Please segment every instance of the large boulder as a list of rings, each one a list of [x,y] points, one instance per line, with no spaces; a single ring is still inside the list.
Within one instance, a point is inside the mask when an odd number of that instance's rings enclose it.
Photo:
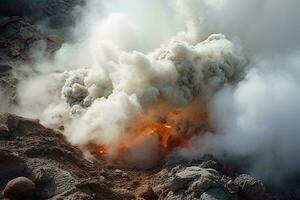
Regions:
[[[222,169],[222,165],[218,162],[215,160],[207,160],[209,161],[205,161],[199,165],[199,167],[204,168],[209,168],[214,169],[218,171],[221,171]]]
[[[232,180],[228,177],[221,174],[214,169],[208,168],[202,168],[198,166],[190,166],[192,167],[187,167],[179,168],[181,167],[176,167],[172,169],[168,180],[166,186],[166,187],[173,192],[168,194],[168,199],[176,198],[175,195],[184,195],[184,199],[188,199],[192,197],[195,198],[199,198],[203,193],[212,188],[223,188],[230,196],[234,196],[237,191],[237,189],[234,185]],[[184,191],[184,193],[181,192]]]
[[[39,120],[25,118],[17,116],[13,114],[6,113],[4,114],[0,114],[0,125],[7,128],[5,128],[5,131],[9,133],[6,133],[13,137],[18,136],[23,136],[27,134],[29,135],[32,134],[36,134],[42,131],[44,131],[47,129],[39,123]]]
[[[25,177],[18,177],[8,182],[3,192],[4,196],[4,197],[9,198],[19,198],[17,199],[24,198],[31,198],[35,191],[35,184],[29,179]]]
[[[249,175],[245,174],[243,174],[239,176],[234,180],[234,184],[238,186],[239,188],[239,196],[241,199],[248,200],[266,200],[270,198],[266,192],[265,188],[262,182]]]
[[[62,193],[66,191],[69,191],[75,188],[75,186],[78,182],[74,176],[73,176],[68,172],[53,165],[48,164],[46,167],[40,167],[34,170],[33,171],[34,177],[34,181],[38,187],[37,191],[36,192],[38,197],[42,198],[43,199],[47,199],[54,196]]]

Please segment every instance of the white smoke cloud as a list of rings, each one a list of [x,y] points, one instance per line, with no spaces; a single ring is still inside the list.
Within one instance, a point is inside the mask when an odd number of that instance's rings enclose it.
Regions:
[[[272,182],[278,183],[300,169],[299,164],[296,160],[299,149],[299,111],[298,105],[300,84],[299,73],[299,59],[300,43],[297,36],[300,32],[298,19],[300,15],[297,9],[300,5],[299,1],[292,0],[284,1],[256,1],[220,0],[210,4],[200,5],[197,17],[201,18],[202,35],[208,34],[215,31],[224,33],[235,41],[240,41],[247,53],[249,62],[244,80],[237,84],[229,85],[219,91],[211,105],[212,113],[217,131],[216,136],[210,137],[206,140],[198,141],[206,148],[196,150],[193,156],[197,157],[199,152],[214,152],[220,156],[226,155],[244,159],[250,157],[251,163],[249,167],[250,172],[258,177],[268,179]],[[188,1],[192,7],[199,5],[199,1]]]
[[[187,7],[187,12],[196,10],[196,14],[192,14],[188,15],[193,19],[194,22],[198,22],[198,28],[203,35],[219,32],[223,33],[229,38],[235,38],[241,41],[243,44],[244,49],[248,51],[250,55],[254,54],[264,56],[269,56],[273,54],[278,54],[290,52],[299,49],[299,41],[298,37],[300,30],[299,21],[300,13],[297,11],[300,6],[300,2],[296,0],[288,0],[284,1],[278,0],[248,0],[244,1],[234,0],[196,1],[198,0],[176,0]]]
[[[212,35],[206,40],[194,46],[184,43],[176,42],[160,48],[149,54],[144,54],[139,52],[123,53],[120,55],[118,63],[110,63],[109,71],[105,68],[81,69],[65,72],[66,79],[61,91],[63,103],[69,104],[70,118],[75,118],[69,126],[66,124],[66,133],[73,143],[84,145],[92,142],[101,144],[105,144],[118,141],[116,135],[120,134],[133,116],[143,111],[144,106],[153,104],[161,100],[167,101],[171,104],[180,105],[186,104],[195,97],[200,95],[204,97],[208,97],[219,87],[226,83],[234,81],[238,76],[244,60],[239,58],[241,53],[236,51],[235,46],[222,35]]]
[[[20,106],[16,111],[30,117],[40,118],[43,124],[52,127],[59,127],[64,126],[64,133],[70,142],[76,145],[83,146],[92,143],[100,145],[105,144],[111,145],[120,141],[124,137],[123,133],[131,121],[133,117],[146,111],[147,107],[163,100],[172,105],[185,105],[195,97],[210,98],[215,91],[224,84],[238,80],[243,67],[244,61],[239,45],[231,42],[222,34],[213,34],[203,41],[197,43],[194,37],[181,39],[177,36],[166,41],[163,45],[149,52],[143,52],[150,46],[140,47],[139,39],[141,39],[139,23],[131,21],[127,13],[114,12],[97,19],[98,14],[94,14],[97,5],[92,2],[93,8],[84,18],[78,29],[84,27],[89,27],[79,42],[74,44],[65,44],[57,53],[51,61],[40,62],[36,64],[43,75],[30,78],[21,83],[18,91]],[[141,162],[140,155],[133,152],[129,162],[136,163]],[[157,144],[156,137],[148,139],[150,143]],[[157,149],[155,147],[144,148],[143,151],[151,151]],[[154,164],[151,159],[149,165]]]
[[[231,156],[251,156],[251,172],[256,175],[268,179],[272,179],[273,182],[279,181],[287,176],[299,171],[300,164],[297,160],[297,153],[300,149],[299,144],[300,135],[299,134],[300,128],[299,124],[300,116],[300,108],[298,104],[300,98],[299,61],[299,53],[291,56],[275,58],[271,61],[260,61],[256,63],[254,68],[249,72],[244,80],[234,87],[229,86],[220,91],[216,96],[213,103],[213,111],[217,128],[219,135],[209,139],[209,144],[217,147],[219,154],[227,154]]]
[[[67,136],[73,144],[81,145],[86,144],[93,142],[96,144],[112,144],[117,142],[120,140],[122,131],[126,126],[132,115],[142,111],[135,94],[130,96],[123,92],[117,92],[112,94],[107,98],[103,97],[94,101],[93,103],[83,115],[75,119],[71,126],[67,128],[66,132]]]

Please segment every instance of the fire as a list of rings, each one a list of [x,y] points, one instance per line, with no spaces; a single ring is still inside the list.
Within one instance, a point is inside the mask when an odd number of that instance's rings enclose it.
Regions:
[[[97,149],[98,151],[97,152],[101,155],[105,154],[107,150],[107,147],[104,145],[100,145],[100,147],[99,145]]]
[[[163,148],[167,149],[168,147],[168,142],[170,135],[171,137],[172,130],[172,126],[164,124],[154,123],[153,124],[147,125],[141,130],[141,134],[140,136],[141,138],[144,134],[149,135],[154,134],[158,134],[160,138]]]
[[[199,102],[193,102],[188,105],[183,107],[173,107],[162,103],[158,105],[151,107],[147,113],[138,115],[134,117],[128,127],[122,133],[125,137],[120,139],[120,141],[115,144],[107,145],[101,145],[97,146],[97,151],[99,155],[111,154],[119,160],[126,160],[134,150],[146,140],[150,138],[157,138],[159,148],[161,152],[165,153],[177,148],[189,148],[188,141],[191,137],[190,135],[181,133],[188,131],[179,127],[181,124],[189,124],[184,127],[191,126],[192,123],[196,124],[209,120],[209,113],[204,109],[199,109],[194,105],[199,105]]]

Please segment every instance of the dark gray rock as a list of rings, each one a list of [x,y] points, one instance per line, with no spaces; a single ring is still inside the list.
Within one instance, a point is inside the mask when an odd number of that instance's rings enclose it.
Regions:
[[[8,129],[10,134],[13,136],[23,136],[27,134],[29,135],[32,134],[36,133],[40,131],[45,130],[45,126],[44,128],[40,123],[39,125],[39,120],[34,119],[30,119],[17,116],[13,114],[6,113],[4,114],[0,114],[0,124],[4,124]]]
[[[243,174],[239,176],[234,180],[234,184],[238,186],[239,188],[239,197],[246,200],[266,200],[270,198],[266,192],[265,188],[262,182],[249,175]]]
[[[0,74],[1,76],[6,75],[8,75],[12,69],[12,67],[8,65],[0,65]]]
[[[50,169],[46,167],[42,167],[38,168],[33,171],[33,175],[34,179],[33,179],[36,184],[45,184],[49,182],[52,178],[51,174],[49,174]]]
[[[84,4],[84,0],[49,0],[45,1],[35,0],[0,0],[0,14],[7,16],[19,16],[26,17],[34,21],[34,22],[44,20],[53,17],[57,17],[62,15],[66,18],[61,18],[64,22],[68,20],[68,23],[63,23],[59,24],[59,27],[64,26],[72,25],[71,21],[72,22],[74,18],[72,12],[76,6]]]
[[[182,199],[199,198],[206,191],[212,188],[223,188],[231,196],[235,196],[238,190],[238,188],[234,185],[232,180],[228,177],[221,174],[214,169],[207,168],[202,168],[198,166],[193,166],[189,167],[176,167],[171,170],[168,181],[167,182],[166,187],[173,192],[168,198],[177,198],[176,195],[182,196],[183,194],[184,198]],[[182,195],[182,190],[184,192]]]
[[[28,19],[21,17],[17,17],[0,17],[0,63],[7,63],[12,61],[16,62],[23,61],[29,62],[33,57],[33,52],[34,50],[42,53],[46,56],[48,56],[55,51],[60,48],[63,40],[58,38],[58,36],[51,36],[43,31],[39,26],[33,24],[33,22]],[[36,45],[43,43],[43,45]]]
[[[210,189],[205,192],[201,195],[200,200],[229,200],[231,199],[225,191],[221,188],[213,188],[211,189]]]
[[[9,151],[0,149],[0,164],[1,162],[0,169],[0,183],[3,184],[7,182],[9,180],[16,177],[21,176],[25,174],[27,170],[27,167],[23,158],[21,158],[18,154],[9,152]]]
[[[188,199],[192,199],[194,198],[189,195],[188,198],[186,194],[184,194],[184,191],[180,191],[176,193],[175,193],[172,191],[171,191],[165,196],[167,197],[161,198],[159,199],[162,200],[181,200]]]
[[[0,124],[0,137],[2,138],[6,138],[10,136],[8,127],[4,124]]]
[[[60,169],[54,165],[49,165],[48,163],[47,167],[40,167],[35,170],[34,169],[34,174],[35,180],[34,180],[39,187],[36,194],[39,198],[46,199],[70,190],[74,189],[75,187],[74,185],[78,183],[77,179],[68,172],[62,169]]]
[[[35,191],[35,184],[29,179],[25,177],[18,177],[8,182],[3,192],[4,196],[7,198],[19,198],[17,199],[24,198],[31,198]]]
[[[209,168],[214,169],[218,171],[220,171],[222,169],[222,165],[218,162],[214,160],[210,160],[206,161],[203,161],[205,162],[201,163],[199,167],[204,168]]]
[[[8,105],[8,103],[14,103],[16,99],[16,91],[17,91],[16,87],[18,82],[16,77],[15,74],[14,72],[13,74],[13,67],[9,65],[5,64],[0,64],[0,82],[1,100],[0,111],[3,112],[7,111],[9,110]],[[1,54],[1,50],[0,49],[0,52]]]

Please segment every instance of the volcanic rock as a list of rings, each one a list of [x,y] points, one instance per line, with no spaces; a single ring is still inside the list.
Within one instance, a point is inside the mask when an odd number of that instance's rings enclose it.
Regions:
[[[74,147],[67,142],[61,133],[44,127],[40,124],[38,120],[29,119],[6,113],[7,114],[0,114],[0,123],[7,127],[12,136],[7,138],[0,138],[0,190],[4,189],[6,183],[10,180],[19,176],[30,177],[35,184],[34,198],[37,199],[98,199],[102,200],[110,199],[112,200],[135,199],[135,196],[131,191],[124,189],[122,184],[115,187],[111,187],[114,180],[119,181],[123,184],[129,179],[121,176],[112,169],[103,170],[104,164],[100,165],[98,161],[91,162],[85,159],[82,152],[78,148]],[[103,174],[109,178],[103,178]]]
[[[264,200],[269,199],[269,197],[266,192],[265,188],[262,182],[250,176],[250,175],[243,174],[239,176],[234,180],[234,184],[238,186],[240,188],[239,192],[239,196],[243,199],[248,200]]]
[[[79,181],[68,172],[62,169],[57,168],[56,166],[52,166],[48,165],[48,168],[47,173],[49,173],[49,175],[44,175],[44,180],[39,180],[45,182],[44,185],[40,182],[38,182],[40,185],[39,189],[37,192],[39,197],[43,198],[44,199],[49,198],[53,196],[58,195],[66,191],[67,191],[71,190],[75,188],[75,184]],[[37,174],[36,177],[37,179]]]
[[[144,186],[146,187],[140,188],[142,189],[138,192],[137,196],[141,197],[146,200],[157,200],[158,198],[158,197],[155,193],[153,189],[153,188],[148,185]]]
[[[201,195],[200,200],[229,200],[231,199],[225,192],[222,188],[213,188],[211,189],[210,189],[205,192]]]
[[[14,115],[10,114],[1,114],[0,117],[0,124],[1,124],[7,127],[9,131],[9,133],[15,137],[18,136],[23,136],[27,134],[33,134],[38,132],[39,131],[45,130],[45,129],[42,125],[38,123],[38,120],[32,119],[28,119]]]
[[[27,167],[25,163],[25,160],[18,155],[18,154],[10,152],[9,151],[0,149],[0,164],[1,162],[0,169],[0,185],[2,185],[8,181],[16,177],[26,174]]]
[[[0,63],[0,85],[1,97],[2,109],[1,107],[3,113],[4,110],[8,110],[7,105],[5,105],[5,102],[10,102],[14,103],[16,98],[16,90],[17,92],[16,86],[18,82],[18,81],[14,73],[12,73],[12,67],[8,65],[1,65]],[[1,57],[1,46],[0,48],[0,59]],[[1,64],[1,59],[0,62]],[[1,40],[0,42],[1,44]]]
[[[168,200],[177,200],[190,199],[194,199],[192,196],[186,197],[186,194],[185,196],[184,191],[177,192],[176,194],[172,191],[170,191],[167,195],[166,197],[162,198],[159,199]]]
[[[70,195],[63,199],[66,200],[91,200],[95,199],[91,196],[85,193],[81,192],[75,192],[75,193]]]
[[[166,187],[174,193],[168,194],[168,198],[171,199],[175,196],[180,196],[180,198],[187,199],[191,198],[191,196],[195,198],[199,198],[204,192],[212,188],[223,188],[229,195],[234,196],[237,191],[237,187],[234,186],[232,179],[226,176],[221,174],[217,171],[213,169],[208,168],[208,169],[197,166],[184,167],[182,168],[178,166],[172,169],[170,174],[171,174]],[[174,196],[171,198],[172,194]]]
[[[3,192],[4,196],[7,198],[30,198],[33,194],[35,190],[35,184],[29,179],[25,177],[18,177],[8,182]]]
[[[63,40],[58,38],[58,36],[51,36],[43,32],[39,26],[35,25],[28,19],[16,16],[10,17],[0,17],[0,63],[6,63],[14,61],[24,61],[28,62],[31,58],[32,50],[37,50],[41,52],[45,53],[45,55],[52,53],[60,48]]]
[[[116,194],[120,196],[124,199],[132,200],[137,198],[136,197],[133,193],[126,189],[116,189],[114,190],[115,194]]]
[[[34,182],[38,184],[44,184],[50,181],[52,177],[49,174],[49,169],[42,167],[41,168],[37,168],[37,169],[33,171],[34,177]]]
[[[8,65],[0,65],[0,76],[7,75],[9,74],[12,69],[12,67]]]
[[[74,9],[77,5],[82,5],[84,2],[84,0],[49,0],[45,1],[33,0],[2,0],[0,3],[0,13],[6,16],[20,16],[28,18],[34,22],[41,21],[46,21],[51,28],[61,28],[72,25],[74,22],[74,16],[72,13]]]
[[[9,137],[10,135],[9,134],[9,130],[7,126],[2,124],[0,124],[0,137]]]
[[[0,137],[0,189],[3,190],[7,182],[12,179],[21,176],[30,178],[35,184],[34,198],[41,199],[119,199],[157,199],[176,200],[201,199],[205,200],[222,199],[240,199],[238,200],[269,199],[261,182],[247,175],[241,175],[233,181],[231,177],[219,170],[219,165],[212,161],[205,162],[205,164],[190,163],[190,166],[184,165],[178,165],[174,167],[163,166],[159,172],[155,170],[149,174],[145,172],[133,171],[129,171],[125,169],[119,170],[101,160],[93,160],[93,163],[85,159],[82,152],[78,148],[71,145],[67,142],[61,133],[45,127],[40,124],[38,120],[29,119],[6,113],[8,114],[0,114],[0,124],[6,127],[4,131],[9,133],[10,137]],[[154,186],[157,192],[152,191]],[[125,172],[127,176],[122,176]],[[208,167],[214,167],[214,169]]]
[[[218,171],[220,171],[222,169],[222,165],[218,162],[214,160],[207,160],[209,161],[205,161],[199,165],[199,167],[204,168],[209,168],[214,169]]]

